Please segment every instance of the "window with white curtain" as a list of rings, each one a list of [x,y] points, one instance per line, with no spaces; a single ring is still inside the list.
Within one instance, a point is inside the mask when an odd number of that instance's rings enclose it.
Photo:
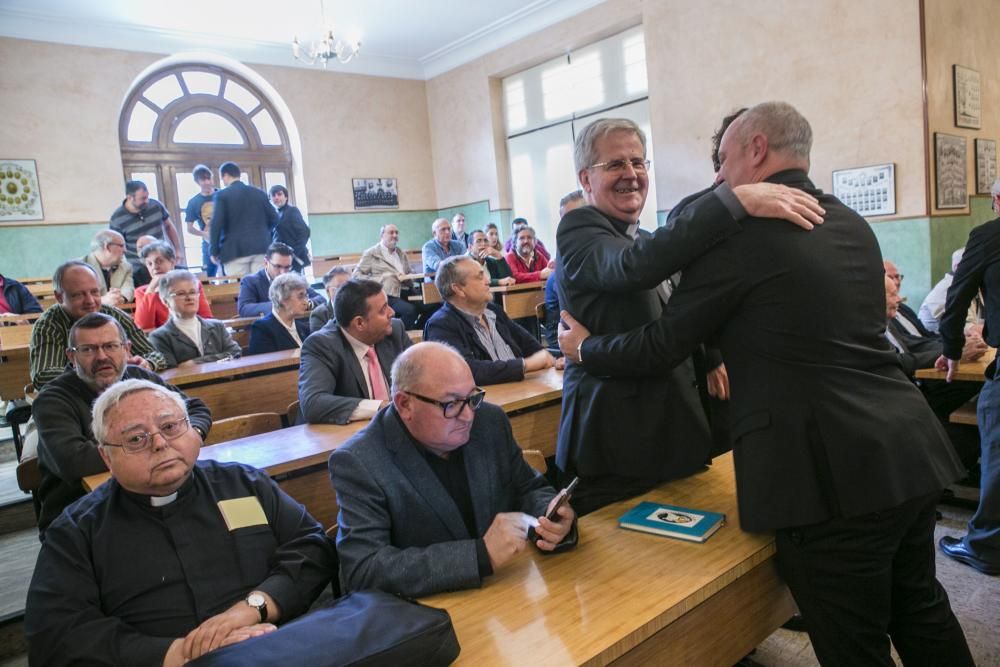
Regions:
[[[505,78],[502,83],[507,139],[515,217],[526,217],[549,249],[554,251],[559,199],[579,187],[573,162],[573,150],[575,134],[592,121],[604,117],[624,117],[635,121],[647,135],[647,157],[652,160],[643,28],[639,26]],[[655,229],[657,208],[654,190],[651,186],[641,221],[643,228]],[[655,181],[651,171],[650,185]]]

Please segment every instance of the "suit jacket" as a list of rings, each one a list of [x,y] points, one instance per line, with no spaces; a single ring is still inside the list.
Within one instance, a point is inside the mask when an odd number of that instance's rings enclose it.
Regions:
[[[224,263],[235,258],[266,253],[279,219],[278,213],[271,204],[266,193],[259,189],[236,180],[229,185],[217,191],[213,198],[213,213],[210,229],[210,253]]]
[[[519,325],[512,321],[501,308],[492,303],[486,307],[496,315],[496,326],[499,334],[510,347],[516,358],[511,360],[492,360],[488,351],[482,344],[472,324],[451,303],[445,303],[427,322],[424,332],[424,340],[442,342],[453,346],[465,359],[469,365],[476,385],[486,385],[523,380],[524,370],[522,359],[542,349],[538,341]]]
[[[110,283],[105,282],[103,271],[100,263],[92,252],[83,258],[83,261],[90,265],[97,273],[98,281],[101,286],[103,296],[112,288],[118,288],[125,301],[132,301],[134,297],[135,288],[133,280],[132,265],[123,257],[116,268],[111,274]]]
[[[927,329],[915,311],[904,303],[900,303],[898,307],[898,315],[903,317],[915,327],[921,337],[938,338],[938,335]]]
[[[730,410],[741,524],[746,531],[764,531],[823,522],[834,517],[852,517],[893,507],[909,499],[936,492],[962,474],[962,467],[936,418],[918,389],[908,380],[885,336],[884,273],[878,244],[866,221],[833,197],[816,189],[802,170],[786,170],[766,179],[813,193],[826,211],[825,223],[810,232],[774,220],[747,219],[742,229],[689,264],[662,317],[648,326],[618,335],[591,337],[581,346],[583,365],[591,374],[660,373],[681,359],[706,336],[718,333],[731,384]]]
[[[360,259],[353,273],[353,278],[365,278],[375,280],[381,283],[388,296],[399,297],[402,287],[397,275],[400,270],[387,259],[391,253],[380,243],[365,250]],[[397,246],[393,253],[399,260],[403,268],[402,273],[410,273],[410,264],[404,250]]]
[[[13,313],[20,314],[42,312],[42,308],[38,301],[24,285],[13,279],[0,275],[0,279],[3,285],[3,295]]]
[[[308,423],[330,423],[345,424],[349,422],[350,416],[361,400],[371,398],[361,366],[349,342],[344,336],[337,322],[333,320],[306,340],[302,349],[299,383],[300,410]],[[374,344],[388,389],[392,363],[412,342],[400,320],[392,319],[392,334]]]
[[[203,352],[199,351],[193,340],[183,333],[172,317],[163,325],[151,333],[149,337],[154,347],[162,353],[167,361],[168,369],[190,360],[199,363],[214,361],[230,356],[238,358],[241,354],[241,348],[231,337],[223,322],[213,319],[206,319],[196,315],[201,327],[201,339]]]
[[[983,338],[992,347],[1000,347],[1000,217],[972,229],[970,233],[962,259],[956,271],[947,295],[945,311],[941,318],[939,330],[943,340],[945,356],[951,359],[959,359],[965,342],[964,331],[965,316],[972,301],[981,290],[983,295],[985,320]]]
[[[266,269],[263,268],[254,273],[243,277],[240,281],[240,290],[237,302],[239,317],[253,317],[269,314],[273,308],[269,295],[271,281],[266,273]],[[306,293],[315,306],[325,303],[325,297],[309,287]]]
[[[556,461],[561,470],[586,475],[619,475],[653,482],[692,474],[706,462],[712,441],[704,409],[700,403],[691,362],[686,359],[678,368],[655,376],[610,378],[608,373],[596,374],[577,364],[567,364],[564,376],[562,407]],[[740,228],[718,195],[709,194],[688,206],[672,227],[662,227],[652,234],[641,232],[635,240],[627,234],[627,225],[587,205],[565,214],[557,229],[557,288],[560,305],[595,334],[624,332],[656,320],[663,307],[655,286],[700,254]]]
[[[271,312],[270,314],[251,323],[248,354],[252,355],[297,348],[299,346],[283,325]],[[304,342],[309,335],[309,328],[307,323],[300,319],[294,321],[299,338]]]
[[[914,336],[906,331],[895,318],[888,322],[888,328],[892,335],[904,347],[904,351],[898,352],[900,365],[908,376],[912,377],[916,370],[929,368],[933,367],[937,359],[943,353],[943,345],[941,339],[937,336],[926,337],[920,336]]]
[[[297,207],[287,204],[279,210],[279,220],[274,232],[273,240],[289,245],[294,251],[294,262],[297,270],[309,265],[311,261],[307,243],[311,234],[311,230]]]
[[[457,506],[435,475],[391,405],[378,413],[368,426],[330,456],[329,468],[339,507],[337,547],[341,565],[341,579],[344,590],[375,588],[414,598],[442,591],[478,587],[481,583],[477,562],[476,539],[484,535],[497,513],[519,511],[539,517],[556,491],[540,475],[527,465],[513,436],[508,418],[499,407],[485,402],[476,413],[468,442],[462,448],[474,510],[477,535],[470,535]]]
[[[309,319],[310,332],[315,333],[321,329],[330,321],[335,319],[333,309],[332,303],[327,302],[314,308],[310,314]]]

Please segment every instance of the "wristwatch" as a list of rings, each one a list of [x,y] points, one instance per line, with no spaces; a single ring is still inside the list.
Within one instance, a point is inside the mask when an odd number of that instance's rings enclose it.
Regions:
[[[262,623],[266,622],[268,615],[268,611],[265,597],[261,594],[256,592],[251,592],[245,599],[247,605],[257,610],[260,616],[260,622]]]

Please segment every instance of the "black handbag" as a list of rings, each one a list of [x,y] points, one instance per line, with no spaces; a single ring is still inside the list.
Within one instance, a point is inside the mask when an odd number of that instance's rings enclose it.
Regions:
[[[188,664],[200,667],[243,667],[259,665],[307,665],[314,667],[421,665],[431,667],[448,665],[459,656],[460,646],[448,612],[379,591],[362,591],[351,593],[333,602],[331,606],[314,611],[282,626],[273,632],[213,651]]]

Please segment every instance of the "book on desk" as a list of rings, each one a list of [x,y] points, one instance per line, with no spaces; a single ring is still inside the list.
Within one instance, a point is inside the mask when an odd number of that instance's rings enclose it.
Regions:
[[[725,514],[704,511],[647,501],[641,503],[619,518],[619,527],[684,540],[703,543],[725,524]]]

